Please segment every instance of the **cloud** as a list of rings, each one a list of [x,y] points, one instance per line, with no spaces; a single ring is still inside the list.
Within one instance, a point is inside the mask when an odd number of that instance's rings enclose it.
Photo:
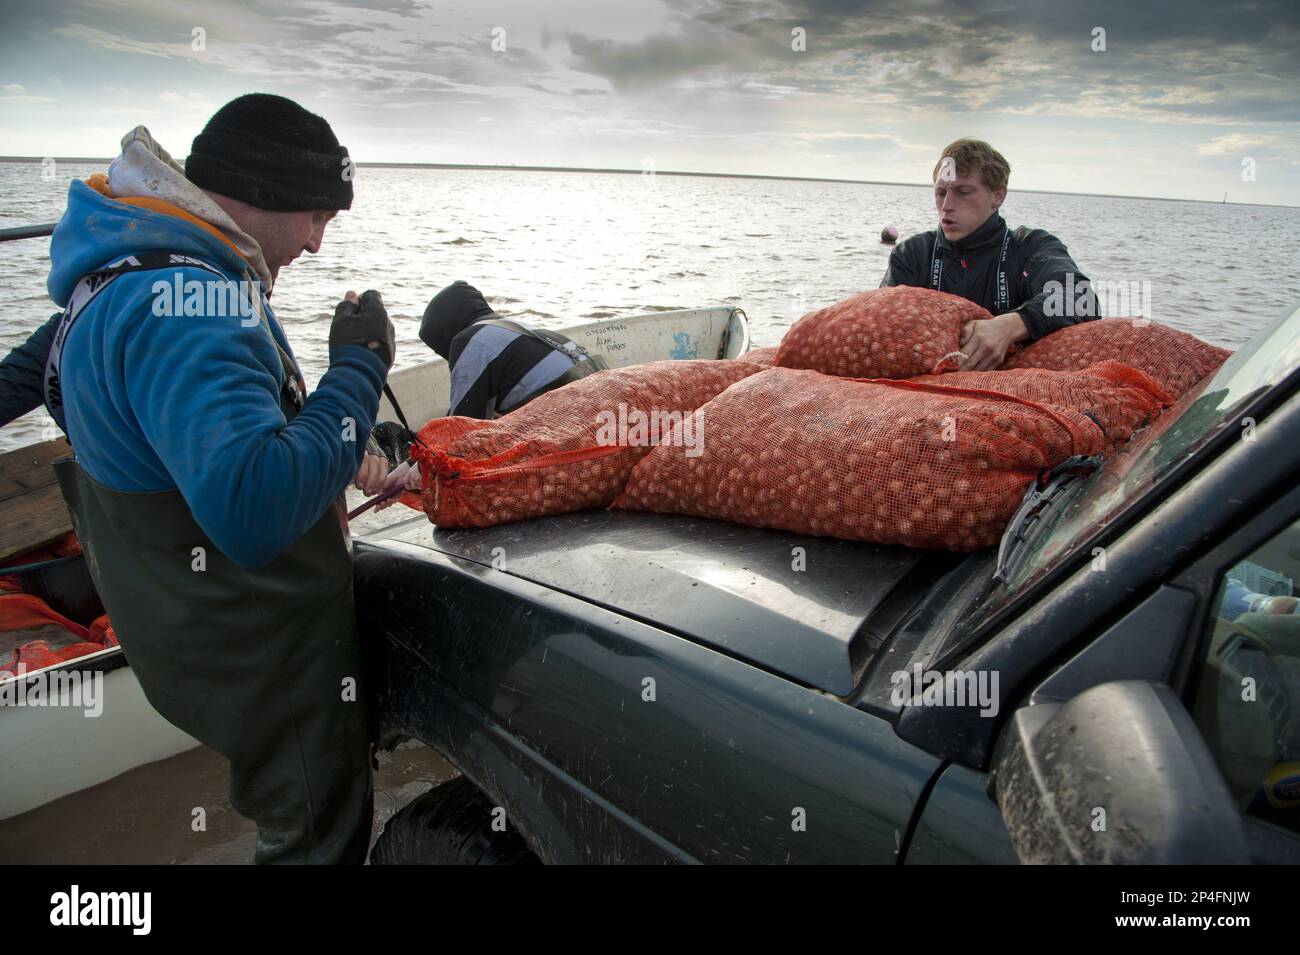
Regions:
[[[1020,115],[1096,116],[1099,104],[1119,116],[1152,123],[1300,121],[1300,101],[1292,93],[1300,84],[1300,36],[1287,0],[1260,0],[1243,12],[1212,3],[1133,3],[1129,0],[1106,0],[1077,9],[1066,4],[1032,4],[1010,8],[1001,0],[970,0],[959,5],[929,0],[669,0],[674,32],[631,43],[611,44],[585,34],[569,34],[577,68],[606,77],[623,90],[667,86],[724,64],[732,75],[744,77],[756,91],[768,85],[838,97],[853,96],[905,108],[954,112],[985,110]],[[1107,30],[1107,51],[1092,51],[1092,29],[1099,24]],[[807,50],[801,54],[789,49],[793,27],[805,30]]]
[[[1246,147],[1282,157],[1300,152],[1300,27],[1293,23],[1294,0],[1263,0],[1231,7],[1210,0],[1010,4],[1003,0],[621,0],[617,6],[582,0],[483,0],[455,5],[422,0],[280,0],[274,6],[231,0],[6,0],[7,28],[0,47],[13,88],[0,88],[0,103],[53,102],[49,97],[28,97],[30,88],[56,90],[64,104],[101,98],[108,109],[131,106],[188,136],[193,119],[233,95],[258,88],[290,95],[350,130],[348,142],[368,141],[379,154],[445,159],[453,143],[487,141],[496,152],[546,150],[578,157],[670,152],[679,169],[706,155],[760,172],[763,164],[797,173],[811,151],[851,172],[869,164],[872,178],[926,177],[934,146],[960,133],[992,138],[1040,168],[1054,161],[1053,149],[1081,143],[1061,168],[1093,173],[1167,151],[1211,161]],[[508,50],[492,50],[493,25],[507,29]],[[190,30],[206,28],[206,51],[191,49]],[[1106,29],[1107,51],[1092,50],[1092,29]],[[794,29],[802,29],[806,50],[791,47]]]
[[[617,88],[625,92],[656,85],[713,68],[735,63],[736,56],[731,39],[723,32],[706,26],[678,34],[659,33],[634,42],[622,42],[587,36],[581,33],[569,33],[564,37],[573,55],[573,68],[608,79]]]
[[[932,144],[911,142],[893,134],[881,133],[858,133],[838,131],[823,133],[808,133],[796,134],[795,139],[801,141],[810,143],[839,141],[888,142],[900,149],[920,151],[931,155],[938,154],[941,147]]]
[[[364,9],[395,14],[404,17],[416,17],[422,9],[426,9],[425,5],[412,0],[349,0],[344,6],[355,9]]]
[[[193,106],[203,108],[213,108],[214,105],[205,94],[195,91],[180,92],[172,91],[164,91],[159,93],[157,97],[160,102],[169,106],[184,107]]]
[[[194,0],[95,0],[95,6],[112,11],[113,31],[78,20],[54,28],[63,37],[107,51],[212,65],[232,75],[332,91],[358,104],[380,92],[391,109],[407,98],[425,103],[429,92],[461,93],[481,99],[527,99],[527,90],[560,100],[593,85],[581,77],[599,77],[624,98],[664,97],[666,92],[712,93],[769,103],[791,97],[818,96],[934,115],[984,111],[1011,116],[1104,117],[1172,125],[1300,121],[1300,31],[1292,25],[1286,0],[1260,0],[1236,14],[1210,2],[1133,4],[1130,0],[1100,0],[1085,11],[1058,4],[1037,4],[1013,11],[1001,0],[969,0],[960,4],[920,0],[663,0],[658,27],[631,35],[581,3],[548,5],[545,13],[497,3],[480,16],[399,0],[338,2],[291,0],[273,18],[254,7],[215,10]],[[509,51],[492,53],[487,23],[509,22]],[[208,24],[208,50],[190,50],[191,23]],[[1107,51],[1093,52],[1091,32],[1096,24],[1107,29]],[[806,52],[791,49],[791,30],[805,30]],[[543,18],[535,31],[520,19],[520,8]]]
[[[197,52],[192,50],[188,39],[183,43],[178,40],[154,41],[141,41],[79,23],[74,23],[54,29],[54,33],[72,40],[102,49],[114,52],[169,58],[188,56],[198,56]]]
[[[1276,135],[1238,134],[1227,134],[1216,137],[1195,147],[1196,154],[1207,156],[1214,156],[1240,154],[1253,146],[1269,146],[1277,144],[1283,141],[1283,137]]]

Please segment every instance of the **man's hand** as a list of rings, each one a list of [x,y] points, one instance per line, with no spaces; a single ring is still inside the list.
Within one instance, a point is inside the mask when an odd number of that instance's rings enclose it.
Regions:
[[[962,327],[959,344],[966,356],[960,364],[960,369],[967,371],[981,371],[997,369],[1001,366],[1011,345],[1027,339],[1030,334],[1020,314],[1012,312],[989,319],[968,322]]]
[[[390,473],[384,482],[382,490],[387,491],[399,485],[406,491],[419,491],[421,487],[419,466],[409,461],[400,464]],[[381,510],[398,501],[398,495],[375,506],[375,511]]]
[[[355,487],[369,496],[373,496],[383,491],[388,473],[388,464],[386,458],[368,453],[364,455],[362,464],[355,478]]]
[[[345,345],[360,345],[372,349],[391,369],[395,355],[395,330],[385,310],[379,291],[368,290],[359,297],[352,291],[347,292],[343,301],[338,302],[330,330],[329,348]]]

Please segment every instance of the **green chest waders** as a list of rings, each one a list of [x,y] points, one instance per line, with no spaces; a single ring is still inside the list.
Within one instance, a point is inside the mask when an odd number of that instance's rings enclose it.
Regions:
[[[94,581],[128,661],[150,703],[167,720],[230,760],[230,800],[235,809],[258,824],[257,863],[362,863],[369,848],[373,798],[362,662],[353,601],[350,545],[336,506],[329,506],[317,522],[285,552],[257,570],[243,570],[220,551],[197,524],[179,490],[136,494],[106,488],[89,477],[74,459],[54,464]],[[297,414],[301,401],[292,362],[286,357],[286,387],[280,398],[287,420]],[[175,824],[190,825],[188,814]]]

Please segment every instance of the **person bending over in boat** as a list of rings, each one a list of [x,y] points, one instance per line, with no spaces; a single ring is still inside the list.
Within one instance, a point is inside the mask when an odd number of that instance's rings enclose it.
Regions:
[[[1044,230],[1021,227],[1011,230],[998,211],[1006,197],[1010,171],[1008,161],[985,141],[962,138],[951,143],[943,151],[933,173],[935,207],[939,215],[939,228],[907,238],[892,250],[880,287],[903,285],[936,289],[960,296],[987,308],[995,317],[992,321],[968,322],[962,331],[963,370],[998,369],[1013,344],[1041,337],[1065,326],[1102,317],[1094,292],[1060,240]]]
[[[283,97],[250,93],[218,109],[193,143],[184,171],[142,126],[127,134],[108,172],[70,185],[66,211],[52,237],[49,291],[66,310],[50,351],[46,404],[69,436],[77,457],[55,465],[97,588],[135,675],[151,704],[166,719],[228,758],[233,808],[258,824],[255,862],[362,863],[366,857],[372,819],[370,744],[348,540],[338,509],[345,486],[357,473],[395,350],[394,331],[378,292],[350,293],[337,306],[329,333],[329,367],[309,397],[284,331],[267,301],[280,270],[304,252],[319,252],[328,221],[352,204],[351,161],[326,121]]]
[[[524,323],[504,318],[492,310],[478,289],[459,279],[436,294],[425,309],[419,333],[421,340],[450,364],[451,398],[449,414],[490,420],[524,405],[537,396],[606,367],[604,361],[559,333],[534,329]]]
[[[540,395],[606,367],[603,357],[590,355],[583,347],[556,332],[539,330],[497,314],[475,287],[459,279],[437,293],[425,309],[419,333],[421,340],[449,363],[451,380],[449,414],[489,420],[516,409]],[[407,489],[419,489],[419,474],[416,465],[402,462],[390,474],[386,488],[401,480]],[[387,421],[376,427],[376,436],[385,450],[392,446],[391,437],[401,427]]]

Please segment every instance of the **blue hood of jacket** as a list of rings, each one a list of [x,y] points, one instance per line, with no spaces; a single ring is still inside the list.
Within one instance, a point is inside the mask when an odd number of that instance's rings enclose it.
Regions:
[[[168,251],[192,255],[228,272],[237,280],[248,267],[236,250],[206,230],[182,218],[120,202],[103,195],[82,181],[74,179],[69,190],[66,210],[54,231],[50,247],[51,265],[47,286],[51,299],[61,307],[65,307],[73,288],[83,276],[126,255],[144,251]]]

